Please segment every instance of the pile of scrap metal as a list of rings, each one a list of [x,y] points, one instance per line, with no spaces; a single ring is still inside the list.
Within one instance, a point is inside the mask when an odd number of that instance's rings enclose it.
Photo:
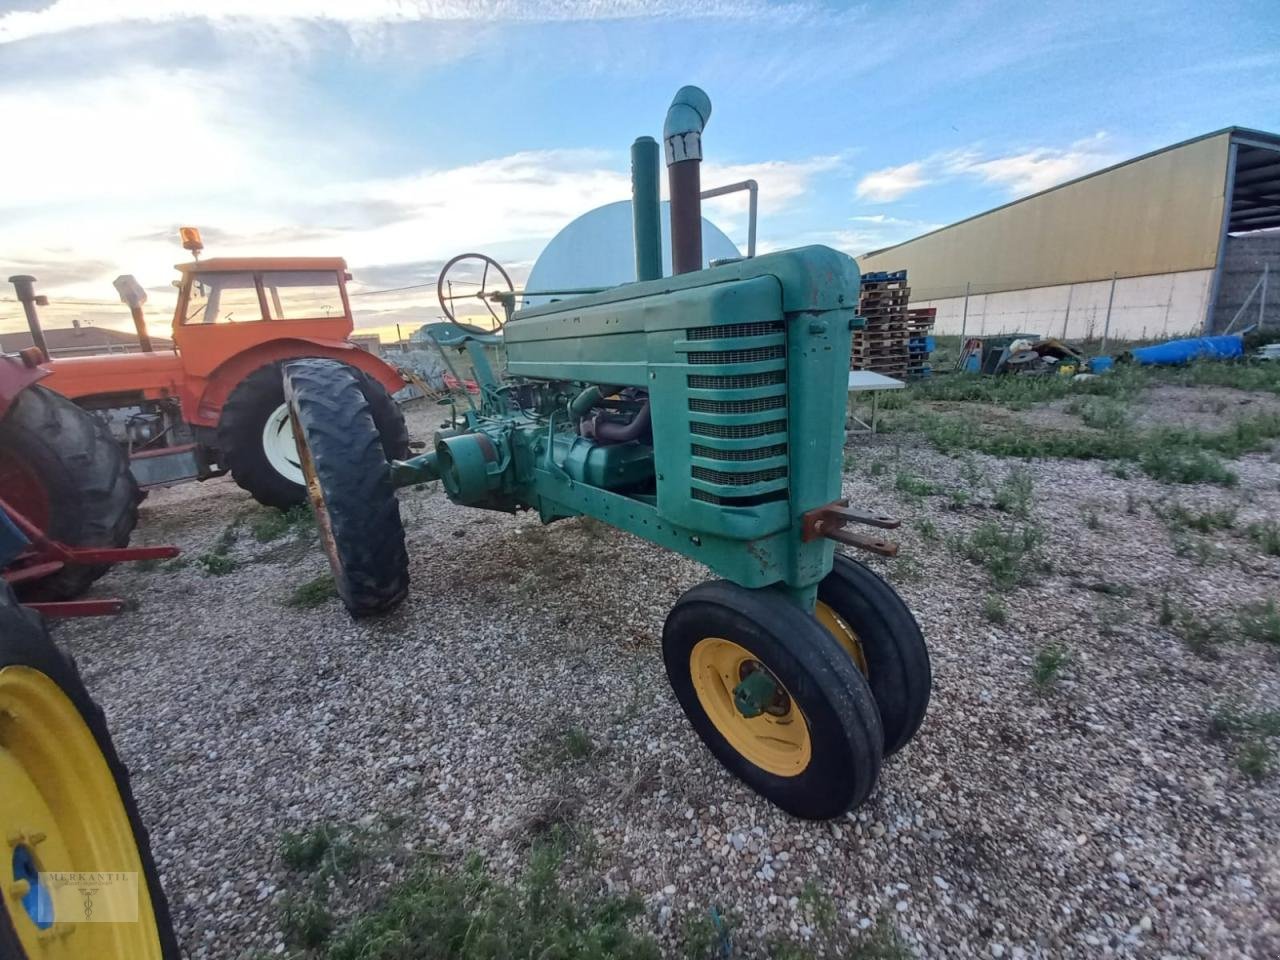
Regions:
[[[1081,372],[1086,366],[1086,359],[1079,350],[1056,338],[1042,338],[1037,334],[1018,333],[999,337],[968,338],[963,345],[957,363],[957,370],[988,375],[1011,374],[1040,376],[1049,375],[1071,376]]]

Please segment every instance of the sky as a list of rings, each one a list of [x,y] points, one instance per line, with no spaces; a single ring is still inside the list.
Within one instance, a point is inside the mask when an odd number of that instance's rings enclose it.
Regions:
[[[667,105],[678,86],[693,82],[708,91],[714,110],[704,136],[703,186],[751,177],[760,181],[760,250],[820,242],[856,254],[883,247],[1153,149],[1234,124],[1280,132],[1280,4],[1276,0],[1015,2],[766,2],[758,0],[228,0],[202,5],[183,0],[0,0],[0,272],[33,274],[54,304],[43,313],[49,327],[81,321],[128,329],[129,318],[110,283],[130,272],[148,289],[151,329],[161,335],[170,321],[178,225],[200,226],[208,256],[337,255],[350,264],[358,325],[387,335],[439,317],[433,283],[442,261],[465,250],[489,252],[521,281],[546,243],[565,224],[593,207],[628,196],[629,145],[638,134],[659,137]],[[703,212],[745,247],[745,198],[710,201]],[[0,331],[25,326],[8,285],[0,289]]]

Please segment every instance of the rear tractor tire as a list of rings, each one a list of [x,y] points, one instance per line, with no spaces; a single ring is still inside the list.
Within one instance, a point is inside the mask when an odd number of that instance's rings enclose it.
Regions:
[[[810,615],[778,594],[765,590],[750,590],[729,582],[715,581],[696,586],[681,597],[666,620],[663,636],[664,661],[671,686],[693,727],[722,765],[754,790],[794,816],[810,819],[833,818],[864,802],[877,782],[884,740],[879,714],[867,682],[837,640]]]
[[[889,757],[907,744],[922,724],[931,694],[931,667],[925,640],[915,618],[895,590],[868,567],[844,555],[836,554],[831,572],[819,583],[816,613],[817,620],[836,638],[867,679],[879,710],[884,734],[884,755]]]
[[[0,795],[0,917],[0,957],[27,960],[60,957],[144,960],[180,960],[166,901],[125,768],[113,747],[102,710],[92,701],[73,660],[55,647],[37,614],[18,606],[11,589],[0,579]],[[133,875],[136,890],[122,876],[119,890],[100,889],[93,896],[99,922],[83,922],[84,896],[75,886],[50,886],[48,876],[65,872]],[[107,910],[123,911],[114,922]]]
[[[404,531],[387,458],[359,372],[339,362],[321,359],[293,361],[285,366],[285,386],[307,493],[316,515],[321,541],[329,560],[339,596],[352,616],[359,617],[385,612],[399,604],[408,593],[409,577]]]
[[[137,521],[138,487],[129,470],[127,457],[104,423],[59,394],[35,384],[18,394],[0,425],[0,495],[52,539],[77,547],[126,547]],[[109,565],[68,565],[50,576],[25,584],[21,593],[29,600],[70,600],[82,594],[109,569]]]
[[[285,509],[307,501],[305,481],[285,397],[282,363],[272,363],[255,370],[237,385],[224,406],[218,428],[218,447],[222,464],[229,469],[236,483],[264,505]],[[402,412],[394,399],[376,379],[357,368],[338,363],[352,371],[359,383],[379,433],[387,460],[407,458],[410,454],[408,433]]]

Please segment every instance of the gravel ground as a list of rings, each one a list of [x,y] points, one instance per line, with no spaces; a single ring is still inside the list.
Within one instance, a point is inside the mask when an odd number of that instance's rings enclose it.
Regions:
[[[1192,652],[1158,619],[1161,595],[1203,615],[1231,616],[1243,603],[1280,595],[1280,558],[1266,556],[1241,532],[1247,523],[1280,516],[1280,466],[1274,453],[1237,460],[1238,488],[1179,487],[1113,476],[1096,462],[1035,461],[1031,515],[1046,531],[1050,571],[1007,593],[1008,623],[995,625],[982,616],[991,577],[947,548],[948,540],[986,522],[1021,523],[993,509],[991,491],[1015,465],[981,456],[950,460],[903,436],[854,447],[845,491],[855,503],[905,516],[898,561],[873,561],[904,594],[930,642],[936,686],[928,718],[913,743],[885,765],[879,788],[863,809],[830,824],[795,821],[757,798],[720,768],[691,732],[666,684],[659,648],[663,618],[681,592],[708,576],[702,568],[634,538],[573,520],[553,525],[455,507],[437,490],[402,492],[415,587],[401,609],[380,621],[352,624],[335,600],[309,610],[285,606],[292,589],[327,570],[315,542],[290,536],[262,545],[244,532],[229,551],[237,569],[212,577],[200,567],[113,570],[97,590],[140,598],[136,612],[57,626],[57,638],[74,649],[129,765],[188,957],[239,959],[282,946],[277,901],[289,878],[278,853],[281,833],[321,821],[366,822],[375,814],[401,814],[404,850],[480,851],[498,872],[518,870],[531,826],[568,816],[595,834],[595,874],[606,888],[644,897],[647,926],[676,954],[681,918],[716,905],[733,919],[741,952],[759,956],[776,935],[825,945],[803,893],[807,883],[833,898],[839,927],[852,931],[888,916],[918,956],[1280,956],[1280,806],[1275,777],[1253,781],[1236,768],[1237,744],[1208,735],[1212,711],[1231,699],[1250,707],[1280,707],[1277,648],[1224,636],[1209,657]],[[138,542],[177,542],[191,558],[209,550],[225,528],[262,512],[226,479],[154,492],[144,504]],[[1189,551],[1155,512],[1174,500],[1198,509],[1229,504],[1238,510],[1235,529],[1192,536],[1206,545]],[[1055,642],[1071,653],[1058,684],[1042,692],[1030,682],[1036,651]],[[587,730],[596,750],[586,761],[555,760],[555,747],[567,727]],[[943,493],[903,498],[894,480],[904,469],[931,480]]]

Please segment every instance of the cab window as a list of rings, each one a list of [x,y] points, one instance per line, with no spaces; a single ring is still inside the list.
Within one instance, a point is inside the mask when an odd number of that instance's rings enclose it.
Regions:
[[[203,324],[255,321],[263,319],[255,278],[252,273],[207,272],[195,274],[187,301],[184,324]]]
[[[269,311],[273,319],[320,319],[345,316],[345,312],[337,275],[335,271],[309,271],[271,272],[262,273],[262,278]]]

